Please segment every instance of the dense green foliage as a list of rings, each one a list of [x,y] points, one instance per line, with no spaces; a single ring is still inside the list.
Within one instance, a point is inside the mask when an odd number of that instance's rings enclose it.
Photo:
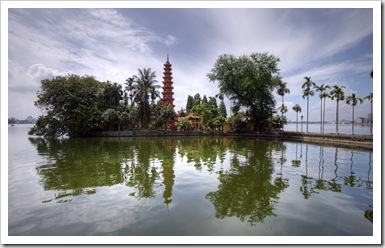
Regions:
[[[161,105],[161,101],[158,101],[157,105],[155,106],[154,106],[156,118],[156,123],[155,127],[158,128],[163,128],[167,130],[168,128],[168,122],[176,120],[177,116],[174,110],[170,105],[164,106]]]
[[[220,105],[218,108],[217,99],[218,95],[214,97],[210,96],[208,98],[205,94],[201,99],[200,93],[196,93],[193,98],[189,94],[187,98],[186,109],[186,113],[188,114],[192,113],[200,117],[200,123],[198,129],[215,129],[221,127],[226,121],[227,114],[226,107],[223,101],[223,97],[219,94],[219,98],[221,101]],[[178,124],[178,126],[182,127],[186,126],[187,120],[181,120]]]
[[[43,135],[47,137],[57,137],[65,135],[72,137],[81,136],[91,131],[112,130],[130,129],[138,126],[145,127],[149,127],[150,111],[151,111],[150,98],[153,106],[159,95],[155,73],[149,69],[138,70],[138,76],[129,77],[126,81],[126,86],[124,92],[120,84],[108,81],[104,82],[100,82],[91,76],[80,76],[76,75],[58,76],[51,79],[42,80],[40,89],[37,93],[37,100],[34,105],[45,112],[45,115],[40,116],[37,121],[35,126],[30,130],[30,134]],[[163,111],[160,116],[164,118],[174,115]]]
[[[193,105],[194,100],[192,96],[188,95],[188,97],[186,105],[186,111],[187,113],[191,112]]]
[[[189,117],[182,117],[178,118],[177,126],[179,126],[181,130],[185,131],[187,130],[191,130],[193,127],[192,122],[187,118]]]
[[[76,136],[82,135],[89,131],[94,130],[101,129],[103,113],[109,109],[110,114],[104,114],[104,119],[107,120],[107,115],[112,115],[112,111],[117,111],[118,104],[122,93],[120,85],[111,83],[107,81],[103,83],[98,81],[93,76],[86,76],[69,75],[65,76],[58,76],[51,79],[46,79],[41,81],[41,89],[37,94],[38,99],[35,103],[35,105],[46,112],[46,115],[40,116],[37,121],[36,125],[31,129],[30,133],[33,134],[55,137],[63,135]]]
[[[234,106],[243,109],[246,117],[253,125],[253,131],[266,131],[269,127],[269,118],[275,106],[275,101],[273,95],[273,90],[282,79],[277,75],[279,71],[278,66],[279,58],[267,53],[254,53],[248,56],[244,55],[239,57],[232,55],[225,54],[219,56],[213,68],[208,75],[209,80],[213,82],[217,82],[221,93],[226,96],[232,101]]]

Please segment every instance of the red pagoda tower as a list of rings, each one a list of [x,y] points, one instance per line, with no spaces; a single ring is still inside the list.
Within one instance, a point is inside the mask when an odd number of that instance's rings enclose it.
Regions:
[[[162,86],[163,90],[162,95],[163,95],[162,102],[162,106],[166,106],[169,105],[173,107],[174,109],[174,106],[175,108],[173,94],[174,96],[173,90],[172,71],[172,66],[169,61],[169,57],[167,53],[167,60],[165,64],[164,65],[163,88]]]

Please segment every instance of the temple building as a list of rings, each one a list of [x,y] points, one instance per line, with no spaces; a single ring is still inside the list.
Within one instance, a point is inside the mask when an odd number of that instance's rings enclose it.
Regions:
[[[169,105],[173,107],[174,109],[174,106],[175,108],[173,94],[174,96],[173,90],[172,71],[172,66],[170,62],[169,61],[169,57],[167,54],[167,60],[165,64],[164,65],[163,87],[162,98],[162,106],[166,106]]]

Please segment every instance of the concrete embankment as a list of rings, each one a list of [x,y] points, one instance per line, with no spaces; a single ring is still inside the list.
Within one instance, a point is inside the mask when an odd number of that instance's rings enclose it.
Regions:
[[[288,132],[283,132],[274,133],[252,134],[240,134],[230,133],[225,136],[240,136],[244,137],[247,136],[279,139],[297,141],[311,143],[324,144],[344,146],[351,147],[358,147],[368,149],[373,149],[373,135],[354,134],[356,135],[346,134],[324,133],[310,133],[292,132]]]
[[[336,145],[352,147],[358,147],[368,149],[373,149],[373,136],[369,135],[357,134],[353,135],[349,134],[321,133],[311,133],[291,132],[287,131],[283,132],[261,133],[257,133],[253,132],[249,133],[224,133],[220,131],[170,131],[152,130],[148,131],[140,130],[135,131],[108,131],[92,132],[85,135],[88,137],[160,137],[173,136],[179,137],[202,136],[212,136],[235,137],[243,137],[288,140],[312,143],[323,144]]]
[[[90,132],[85,135],[85,136],[90,137],[153,137],[174,136],[224,136],[223,132],[219,131],[175,131],[153,130],[148,130],[150,131],[142,130],[137,130],[132,131],[106,131]]]

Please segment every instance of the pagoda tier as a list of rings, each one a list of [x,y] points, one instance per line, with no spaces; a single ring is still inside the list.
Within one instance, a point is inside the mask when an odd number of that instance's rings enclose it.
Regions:
[[[169,63],[169,58],[167,54],[167,60],[165,64],[164,65],[163,87],[161,88],[163,89],[162,96],[163,94],[162,101],[162,106],[166,106],[169,105],[173,107],[174,109],[174,106],[175,108],[173,95],[174,95],[173,91],[174,87],[173,88],[172,73],[172,66],[170,62]]]

